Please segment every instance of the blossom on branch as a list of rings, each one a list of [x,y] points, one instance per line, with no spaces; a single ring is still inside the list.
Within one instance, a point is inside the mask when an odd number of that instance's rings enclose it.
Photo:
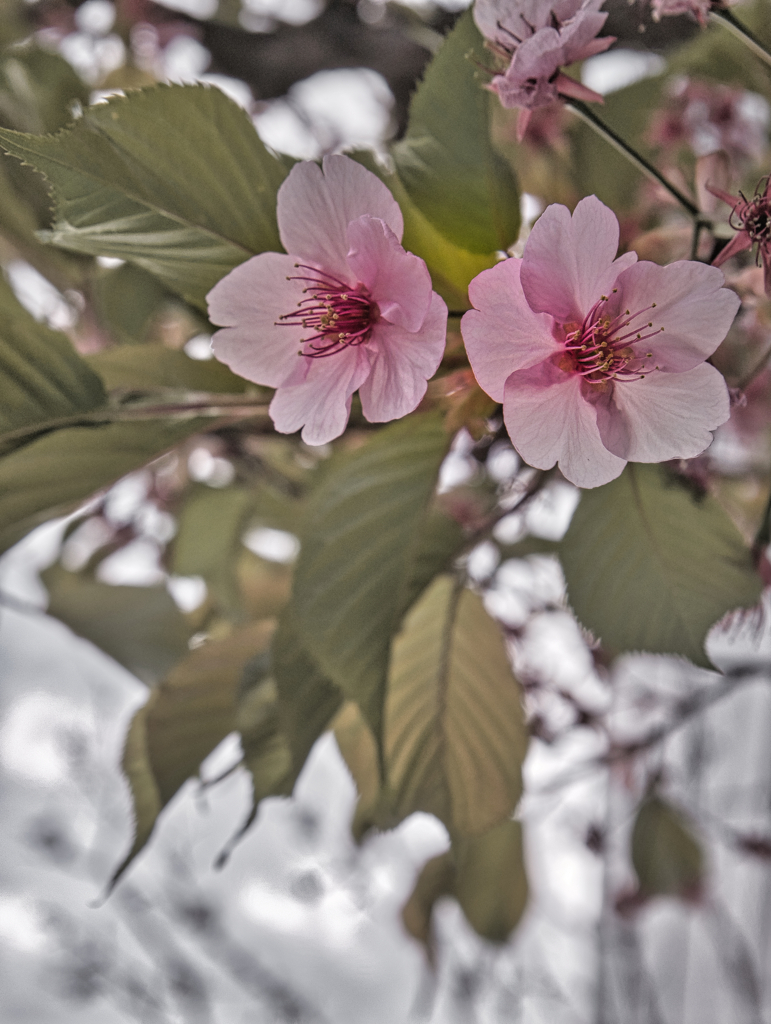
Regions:
[[[277,431],[290,434],[301,428],[304,442],[318,446],[344,433],[354,392],[358,389],[364,415],[370,422],[383,422],[402,417],[416,408],[442,358],[446,337],[447,307],[433,290],[425,262],[402,248],[403,219],[399,206],[386,186],[376,176],[346,156],[325,156],[322,167],[309,161],[296,164],[278,191],[277,217],[281,240],[288,254],[261,253],[235,268],[207,294],[211,322],[224,327],[213,335],[213,353],[243,378],[276,389],[269,411]]]
[[[603,0],[477,0],[474,9],[475,22],[487,41],[488,48],[498,57],[505,69],[494,76],[489,88],[499,96],[502,105],[507,108],[521,108],[518,130],[519,138],[523,137],[532,110],[563,97],[603,103],[602,97],[563,73],[560,68],[604,51],[615,41],[615,37],[596,38],[608,15],[599,11]]]
[[[510,258],[483,272],[470,283],[469,296],[475,308],[464,315],[461,327],[470,362],[481,388],[503,405],[504,422],[515,448],[529,465],[546,470],[558,463],[564,476],[579,487],[596,487],[618,477],[627,461],[652,462],[697,456],[712,440],[711,431],[729,418],[729,394],[721,374],[705,361],[725,337],[740,303],[737,294],[723,287],[723,272],[695,261],[680,261],[664,267],[637,259],[635,252],[616,257],[620,229],[614,213],[593,196],[580,201],[572,215],[559,204],[549,206],[530,233],[522,259]]]
[[[771,297],[771,176],[765,179],[765,185],[762,192],[758,189],[752,200],[747,200],[741,192],[738,198],[723,190],[709,185],[707,187],[711,193],[732,207],[731,223],[737,233],[721,251],[713,261],[713,266],[720,266],[733,256],[758,244],[757,260],[763,264],[765,293]]]
[[[651,9],[653,20],[658,21],[664,16],[677,16],[685,14],[689,14],[703,26],[706,26],[711,10],[724,10],[731,6],[730,0],[651,0]]]

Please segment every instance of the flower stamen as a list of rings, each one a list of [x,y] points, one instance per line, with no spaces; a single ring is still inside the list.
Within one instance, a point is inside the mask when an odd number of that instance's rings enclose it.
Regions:
[[[642,327],[632,327],[633,322],[656,307],[656,303],[632,313],[628,309],[612,319],[601,311],[608,299],[603,295],[592,307],[582,323],[565,334],[564,344],[573,361],[572,371],[581,375],[588,384],[603,384],[611,380],[628,381],[641,380],[656,367],[644,367],[644,361],[653,357],[651,351],[641,355],[632,347],[662,332],[664,327],[645,331],[655,326],[651,320]]]
[[[307,271],[314,276],[299,275],[288,277],[287,280],[308,282],[301,292],[309,297],[299,300],[296,311],[280,316],[275,326],[297,326],[316,332],[300,340],[302,346],[298,354],[311,358],[321,358],[333,355],[347,348],[364,344],[370,336],[373,323],[376,318],[376,308],[365,288],[360,284],[352,287],[333,275],[311,266],[296,264],[297,269]]]

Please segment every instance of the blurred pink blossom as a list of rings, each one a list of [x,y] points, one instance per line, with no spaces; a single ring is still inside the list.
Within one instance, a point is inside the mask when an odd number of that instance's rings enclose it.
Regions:
[[[733,256],[751,248],[754,243],[758,245],[757,260],[763,264],[765,293],[771,297],[771,176],[764,179],[764,187],[762,193],[759,186],[754,197],[749,201],[741,192],[738,198],[723,190],[712,186],[707,186],[713,194],[732,207],[731,222],[737,233],[712,262],[714,266],[720,266]]]
[[[711,443],[711,431],[729,418],[729,395],[721,374],[705,362],[725,337],[740,303],[736,294],[723,287],[723,273],[695,261],[681,261],[662,268],[629,252],[616,259],[620,227],[614,213],[593,196],[579,202],[572,217],[565,206],[549,206],[529,235],[522,259],[507,259],[473,279],[468,293],[475,308],[463,316],[462,331],[471,366],[482,388],[503,406],[504,420],[512,442],[524,460],[536,468],[549,469],[557,462],[564,476],[579,487],[595,487],[618,477],[627,461],[655,462],[696,456]]]
[[[663,16],[676,16],[690,13],[702,26],[706,25],[710,11],[714,9],[725,9],[732,5],[728,0],[651,0],[652,18],[657,21]]]
[[[596,38],[608,15],[598,11],[604,0],[477,0],[474,9],[474,18],[491,51],[508,65],[503,72],[495,75],[488,88],[498,95],[504,108],[522,108],[518,130],[520,139],[524,134],[531,110],[555,101],[559,96],[601,102],[602,97],[564,74],[562,67],[604,51],[615,41],[615,37]]]
[[[315,445],[328,442],[345,431],[353,394],[358,388],[364,416],[373,423],[399,418],[416,409],[443,356],[448,309],[433,289],[425,262],[402,248],[403,219],[400,208],[387,188],[376,176],[346,156],[325,156],[322,167],[310,161],[296,164],[279,190],[277,215],[281,241],[289,254],[261,253],[237,267],[214,287],[207,297],[211,321],[225,328],[213,335],[213,353],[245,379],[277,389],[269,410],[277,431],[289,434],[303,427],[302,440]]]

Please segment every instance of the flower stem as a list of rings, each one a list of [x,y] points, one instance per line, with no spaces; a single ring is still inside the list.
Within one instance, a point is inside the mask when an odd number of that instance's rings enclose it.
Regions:
[[[719,23],[732,34],[739,39],[757,56],[771,67],[771,54],[766,48],[749,29],[736,19],[732,12],[728,10],[721,10],[713,9],[710,13],[710,18]]]
[[[697,220],[701,218],[699,209],[692,201],[673,185],[644,157],[632,147],[598,117],[590,107],[582,101],[572,99],[566,102],[566,106],[579,116],[613,147],[624,156],[639,170],[665,188],[690,215]]]

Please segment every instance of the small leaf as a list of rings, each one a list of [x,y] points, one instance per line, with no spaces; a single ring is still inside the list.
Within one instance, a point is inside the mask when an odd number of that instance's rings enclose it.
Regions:
[[[692,898],[699,894],[704,868],[701,848],[678,811],[658,796],[646,798],[639,808],[632,833],[632,861],[639,880],[639,895],[646,899],[655,896],[673,896]]]
[[[483,42],[470,13],[463,13],[428,68],[411,101],[406,136],[391,148],[397,172],[412,202],[436,229],[451,242],[471,253],[486,254],[508,247],[517,240],[520,222],[518,189],[511,168],[493,147],[490,134],[490,105],[498,101],[482,87],[474,61],[466,59],[471,49],[483,54]]]
[[[196,774],[202,761],[235,727],[242,677],[249,661],[268,649],[275,623],[268,620],[242,627],[223,639],[206,643],[178,663],[135,716],[129,729],[123,756],[123,768],[131,788],[136,818],[136,832],[131,849],[112,877],[110,888],[114,885],[149,839],[161,810],[167,805],[187,779]]]
[[[298,635],[322,673],[360,704],[376,735],[380,733],[383,698],[391,638],[397,630],[406,599],[414,555],[420,541],[420,532],[448,441],[437,416],[414,416],[385,428],[361,448],[334,458],[308,500],[291,605]]]
[[[0,552],[4,551],[35,527],[57,516],[69,513],[96,491],[113,483],[121,477],[147,463],[202,427],[201,419],[174,423],[153,421],[114,423],[96,426],[69,427],[41,437],[0,459]]]
[[[86,362],[98,373],[108,390],[143,391],[154,391],[162,388],[217,393],[240,393],[250,386],[244,379],[235,375],[223,364],[216,360],[196,360],[189,357],[183,352],[157,346],[123,345],[96,353],[86,358]]]
[[[519,687],[512,673],[501,632],[485,610],[480,598],[467,589],[459,589],[448,575],[437,577],[406,617],[402,630],[394,641],[385,710],[384,741],[389,800],[397,821],[418,810],[434,813],[455,836],[477,835],[510,816],[521,794],[521,766],[526,752],[527,740]]]
[[[112,256],[132,261],[160,278],[165,285],[204,310],[206,293],[221,277],[252,254],[281,248],[276,225],[276,194],[286,170],[264,147],[246,113],[217,88],[195,85],[163,85],[127,94],[87,108],[75,124],[54,136],[36,136],[0,129],[0,144],[9,153],[43,173],[54,188],[57,218],[48,240],[64,248],[93,255]]]
[[[496,943],[505,943],[521,918],[527,902],[528,886],[524,862],[521,825],[517,821],[505,820],[480,836],[454,841],[450,851],[428,861],[422,870],[411,895],[402,912],[403,921],[408,932],[425,946],[430,962],[434,962],[434,947],[431,923],[434,905],[442,896],[455,896],[468,921],[480,936]]]
[[[708,629],[729,610],[753,605],[760,597],[762,583],[751,562],[750,553],[730,520],[710,495],[696,496],[678,479],[659,466],[631,464],[615,482],[585,492],[559,549],[567,584],[568,598],[580,622],[598,636],[611,654],[633,650],[684,655],[700,666],[712,667],[703,647]]]
[[[165,587],[112,586],[66,570],[55,564],[40,575],[49,595],[48,614],[58,618],[78,635],[90,641],[146,683],[153,684],[161,678],[187,653],[192,628],[178,608]]]
[[[13,431],[53,421],[79,413],[93,410],[106,403],[106,395],[98,377],[74,349],[66,336],[39,323],[22,307],[7,284],[0,278],[0,430],[0,452],[14,446]],[[5,434],[11,434],[11,438],[2,439]]]

